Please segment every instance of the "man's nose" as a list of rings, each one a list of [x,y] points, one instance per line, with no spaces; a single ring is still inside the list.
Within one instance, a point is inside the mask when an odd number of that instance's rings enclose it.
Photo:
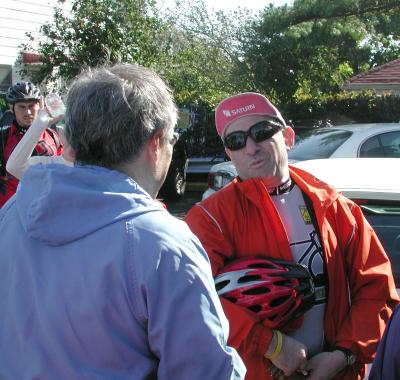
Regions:
[[[244,148],[246,151],[246,153],[251,155],[256,153],[257,152],[259,148],[257,143],[249,136],[248,136],[245,147]]]

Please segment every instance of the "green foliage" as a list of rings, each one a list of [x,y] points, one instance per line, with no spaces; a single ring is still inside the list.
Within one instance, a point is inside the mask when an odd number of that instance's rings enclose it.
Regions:
[[[188,153],[189,157],[200,156],[220,156],[224,153],[223,144],[215,129],[214,110],[208,103],[202,103],[192,107],[191,111],[195,114],[192,127],[184,132],[183,135],[187,145]]]
[[[274,100],[282,103],[294,101],[304,96],[317,97],[323,94],[337,92],[341,83],[350,76],[392,59],[397,58],[400,54],[400,28],[399,15],[400,5],[397,1],[377,0],[342,0],[338,1],[318,0],[296,0],[292,6],[276,7],[271,6],[266,9],[260,18],[255,20],[246,37],[246,42],[243,46],[244,66],[253,76],[253,89],[267,94]]]
[[[319,119],[344,117],[352,120],[369,121],[387,118],[396,120],[396,112],[389,101],[375,95],[332,95],[339,92],[341,83],[349,77],[396,58],[400,57],[400,3],[396,0],[294,0],[293,4],[280,7],[268,6],[257,17],[242,8],[230,13],[207,11],[203,0],[184,1],[177,0],[177,8],[160,13],[154,0],[71,0],[72,11],[68,13],[56,7],[54,20],[41,28],[40,39],[22,46],[22,51],[36,50],[43,55],[43,65],[32,80],[39,83],[43,80],[66,83],[83,69],[105,63],[133,62],[154,68],[171,86],[178,104],[195,110],[197,117],[193,127],[186,132],[192,155],[222,153],[222,146],[214,128],[213,108],[222,98],[242,91],[257,91],[265,94],[292,119]],[[59,0],[60,6],[66,0]]]
[[[281,108],[285,118],[293,120],[294,124],[312,124],[318,121],[325,121],[329,120],[335,124],[341,123],[358,122],[364,123],[377,122],[400,122],[400,96],[387,93],[385,94],[377,94],[371,91],[363,92],[342,92],[332,95],[327,95],[316,98],[309,98],[293,103],[287,104]]]
[[[221,99],[237,91],[240,87],[240,82],[235,74],[235,70],[240,54],[239,43],[242,33],[242,27],[251,15],[246,10],[240,10],[226,14],[221,11],[210,14],[206,8],[203,0],[195,0],[190,2],[177,1],[176,6],[180,12],[172,11],[163,16],[165,39],[169,41],[169,48],[168,53],[164,55],[165,61],[158,64],[159,69],[168,80],[174,90],[177,102],[181,104],[214,105]]]
[[[77,75],[83,68],[105,63],[128,62],[136,62],[148,66],[154,64],[158,59],[159,54],[157,40],[160,27],[156,14],[155,4],[153,0],[73,0],[70,15],[60,7],[55,8],[54,21],[43,25],[40,31],[42,36],[39,42],[38,51],[43,55],[43,64],[38,74],[37,80],[54,80],[58,78],[69,79]],[[33,41],[22,48],[29,51]]]
[[[7,104],[4,94],[0,94],[0,110],[5,111],[7,108]]]
[[[77,75],[82,69],[105,63],[126,62],[135,62],[154,69],[167,80],[173,89],[178,104],[182,105],[206,103],[212,105],[238,88],[238,80],[234,74],[235,64],[239,55],[238,43],[241,33],[241,27],[250,14],[246,11],[227,14],[220,12],[209,14],[202,0],[177,3],[177,8],[161,14],[156,8],[154,0],[72,0],[72,9],[69,14],[60,7],[55,9],[54,21],[43,26],[40,31],[41,36],[40,41],[32,41],[21,49],[31,51],[33,46],[38,43],[38,51],[43,57],[43,64],[33,79],[37,82],[46,81],[56,81],[60,78],[67,81]]]

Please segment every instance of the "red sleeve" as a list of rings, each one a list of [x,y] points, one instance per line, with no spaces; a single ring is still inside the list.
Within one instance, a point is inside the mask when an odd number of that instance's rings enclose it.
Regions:
[[[220,297],[221,302],[225,313],[230,323],[230,331],[228,344],[234,347],[241,353],[248,355],[253,355],[257,354],[262,355],[266,352],[272,337],[272,331],[263,325],[256,314],[244,308],[240,307],[225,299]],[[195,205],[188,213],[185,220],[194,234],[198,237],[210,258],[213,274],[214,276],[224,265],[225,261],[230,260],[235,257],[235,253],[229,238],[228,228],[221,223],[221,221],[216,219],[215,213],[211,214],[201,205]]]
[[[361,209],[347,199],[344,203],[339,204],[337,212],[338,216],[337,220],[351,220],[354,229],[351,233],[345,232],[351,238],[346,240],[348,244],[342,248],[344,255],[344,264],[347,269],[351,303],[350,312],[339,327],[336,336],[336,345],[350,349],[364,362],[371,362],[376,349],[392,311],[399,301],[392,273],[390,262],[376,234],[363,215]],[[342,232],[344,227],[342,223]]]

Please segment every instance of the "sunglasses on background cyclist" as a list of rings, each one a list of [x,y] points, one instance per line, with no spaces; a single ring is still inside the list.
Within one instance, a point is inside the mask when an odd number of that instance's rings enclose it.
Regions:
[[[228,134],[224,139],[224,146],[232,151],[243,149],[246,145],[247,139],[249,136],[254,142],[259,143],[264,141],[272,137],[279,131],[283,129],[283,126],[277,122],[269,120],[264,120],[253,125],[246,131],[236,131]]]

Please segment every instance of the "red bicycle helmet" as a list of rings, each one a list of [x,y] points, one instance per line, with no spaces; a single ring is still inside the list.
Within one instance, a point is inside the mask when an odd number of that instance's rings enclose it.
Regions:
[[[271,328],[281,328],[288,322],[297,318],[302,315],[315,304],[315,292],[312,278],[306,267],[297,263],[292,263],[281,260],[251,257],[235,261],[225,266],[215,278],[215,284],[218,294],[236,304],[254,312]]]

